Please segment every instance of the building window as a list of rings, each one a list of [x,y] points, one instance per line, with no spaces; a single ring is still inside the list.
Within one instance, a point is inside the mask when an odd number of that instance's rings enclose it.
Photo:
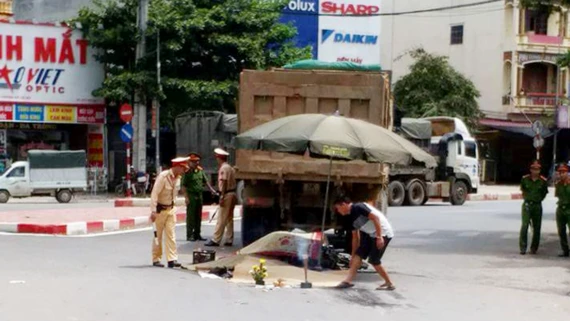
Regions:
[[[545,12],[533,10],[527,10],[525,15],[526,19],[526,23],[525,32],[533,32],[538,35],[546,35],[548,28],[548,19],[549,13]]]
[[[477,158],[477,146],[475,142],[465,142],[465,153],[467,157],[473,158]]]
[[[464,26],[462,25],[454,25],[456,26],[451,26],[451,43],[452,45],[459,44],[463,44],[463,40]]]

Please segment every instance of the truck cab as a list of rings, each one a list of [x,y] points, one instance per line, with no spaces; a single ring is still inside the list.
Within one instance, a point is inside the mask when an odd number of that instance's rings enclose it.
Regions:
[[[4,172],[0,178],[0,191],[5,191],[9,193],[9,196],[16,197],[26,197],[31,196],[32,189],[31,186],[29,172],[29,167],[28,162],[19,161],[14,163],[13,163],[11,167]],[[0,203],[4,203],[4,195],[0,193]]]
[[[433,155],[442,156],[435,152],[441,144],[446,144],[444,148],[448,151],[445,156],[445,165],[448,169],[448,175],[452,175],[457,180],[465,181],[468,189],[467,194],[477,193],[480,182],[479,171],[479,163],[478,161],[479,153],[476,139],[472,136],[464,122],[458,118],[441,116],[424,118],[432,123],[431,151]]]

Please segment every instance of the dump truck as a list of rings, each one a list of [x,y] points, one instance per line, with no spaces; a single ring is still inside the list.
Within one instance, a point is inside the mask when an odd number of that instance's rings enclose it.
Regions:
[[[244,70],[240,76],[238,119],[238,132],[241,133],[266,122],[286,116],[307,113],[333,114],[337,111],[343,116],[361,119],[386,128],[392,128],[392,110],[390,96],[390,73],[386,71],[293,70],[287,69],[275,69],[268,71]],[[298,228],[307,231],[321,230],[326,185],[329,169],[329,160],[312,158],[306,153],[302,155],[236,149],[236,178],[243,180],[242,207],[242,241],[245,246],[273,231]],[[329,197],[330,203],[339,194],[347,195],[355,201],[369,201],[386,210],[386,194],[388,179],[388,165],[356,160],[333,162],[331,185]],[[342,231],[342,224],[337,215],[332,214],[328,203],[326,218],[326,230]]]
[[[434,168],[428,168],[419,164],[411,164],[407,166],[391,166],[389,176],[390,182],[388,188],[388,202],[390,206],[397,206],[406,205],[417,206],[425,204],[431,197],[448,201],[454,205],[464,205],[468,194],[477,193],[479,185],[479,171],[477,142],[471,135],[467,127],[461,119],[441,116],[418,119],[403,118],[400,126],[396,127],[395,131],[402,136],[428,152],[435,157],[438,166]]]
[[[71,201],[74,192],[84,192],[87,188],[87,159],[85,150],[73,151],[29,150],[27,161],[18,161],[13,163],[10,168],[6,170],[0,178],[0,203],[7,203],[10,197],[17,198],[23,198],[33,196],[55,196],[56,200],[61,203],[67,203]]]

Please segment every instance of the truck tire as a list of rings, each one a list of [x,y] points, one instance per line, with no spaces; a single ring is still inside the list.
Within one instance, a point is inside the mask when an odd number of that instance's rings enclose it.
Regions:
[[[397,181],[393,181],[389,183],[388,188],[388,202],[389,206],[400,206],[404,203],[406,194],[404,186],[401,182]]]
[[[425,205],[429,200],[429,197],[426,192],[426,195],[421,205]]]
[[[258,208],[242,206],[241,232],[242,236],[242,246],[246,246],[278,229],[278,223],[274,208]]]
[[[467,198],[468,193],[468,189],[466,183],[462,181],[457,181],[452,185],[452,189],[450,197],[450,201],[452,205],[454,205],[459,206],[464,204]]]
[[[56,200],[60,203],[68,203],[70,202],[72,198],[72,194],[70,190],[64,189],[59,191],[58,191],[56,195]]]
[[[1,191],[0,192],[0,203],[7,203],[10,197],[10,193],[4,190],[3,190]]]
[[[411,180],[406,187],[406,199],[407,203],[411,206],[418,206],[422,205],[426,197],[426,191],[423,184],[418,180]]]

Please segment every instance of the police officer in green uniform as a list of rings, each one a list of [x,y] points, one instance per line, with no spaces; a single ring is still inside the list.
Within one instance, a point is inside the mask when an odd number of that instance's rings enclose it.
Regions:
[[[568,243],[567,226],[570,228],[570,178],[568,175],[568,167],[563,164],[558,167],[558,175],[555,187],[555,196],[559,198],[556,214],[556,220],[562,253],[558,257],[570,257],[570,251]]]
[[[526,254],[529,223],[532,227],[533,233],[530,249],[530,254],[536,254],[540,241],[540,237],[542,217],[542,202],[545,198],[548,192],[547,179],[540,175],[541,166],[539,162],[535,160],[530,167],[530,174],[523,176],[521,183],[521,189],[524,201],[522,207],[522,222],[519,239],[520,253],[522,255]]]
[[[216,194],[205,174],[202,167],[199,166],[200,156],[194,152],[189,155],[189,170],[182,178],[181,184],[185,197],[187,209],[186,212],[186,231],[187,241],[203,241],[205,240],[201,235],[201,224],[203,200],[203,187],[206,184],[212,193]]]

